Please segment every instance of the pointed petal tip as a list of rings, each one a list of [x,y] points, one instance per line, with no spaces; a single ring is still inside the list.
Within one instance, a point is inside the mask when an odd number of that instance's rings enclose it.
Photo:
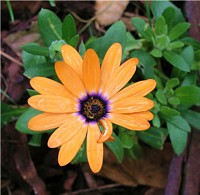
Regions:
[[[63,162],[58,160],[58,162],[59,166],[63,166],[67,165],[67,164]]]
[[[114,43],[109,47],[119,47],[117,48],[122,49],[122,47],[120,43],[118,42]]]
[[[42,77],[35,77],[31,79],[30,82],[31,87],[33,87],[33,86],[36,80],[37,82],[38,78],[40,79]]]
[[[100,168],[99,170],[93,170],[91,169],[94,174],[96,174],[100,172]]]
[[[101,166],[97,166],[89,164],[91,171],[96,174],[96,173],[100,172],[100,171],[102,167],[102,164]]]
[[[66,156],[64,156],[62,152],[62,155],[59,150],[58,158],[58,162],[59,166],[64,166],[68,164],[70,162],[66,161]]]
[[[137,58],[131,58],[133,64],[136,66],[139,64],[139,59]]]
[[[47,146],[50,148],[55,148],[60,146],[60,142],[58,140],[54,139],[52,141],[51,137],[50,137],[47,143]]]
[[[152,84],[152,90],[155,89],[155,88],[157,84],[155,80],[154,79],[150,79],[150,80]]]

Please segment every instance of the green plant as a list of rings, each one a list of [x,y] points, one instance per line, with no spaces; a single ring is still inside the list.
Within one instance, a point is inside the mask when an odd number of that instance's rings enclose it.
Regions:
[[[118,126],[114,126],[114,132],[115,142],[108,142],[107,145],[114,153],[119,161],[123,161],[124,153],[134,158],[140,158],[142,150],[139,139],[156,149],[162,149],[168,134],[175,153],[179,155],[183,152],[187,142],[187,138],[192,126],[200,130],[198,123],[200,120],[200,114],[192,110],[192,106],[200,104],[200,89],[197,85],[197,72],[200,68],[199,58],[200,50],[200,44],[194,39],[188,36],[188,31],[190,24],[186,22],[181,11],[170,2],[166,1],[164,2],[152,2],[150,6],[146,5],[149,21],[148,23],[140,18],[132,18],[131,21],[136,30],[137,35],[134,37],[131,33],[126,31],[124,23],[120,21],[113,24],[102,37],[90,37],[85,43],[81,42],[79,46],[79,51],[82,56],[85,53],[86,49],[91,48],[97,52],[101,61],[110,45],[118,41],[123,46],[123,59],[132,57],[136,57],[140,59],[139,69],[137,73],[138,77],[143,79],[154,78],[157,82],[157,89],[147,97],[154,101],[155,105],[153,109],[154,117],[151,128],[147,131],[140,132],[128,131],[124,128]],[[30,43],[22,47],[22,58],[25,70],[24,75],[29,78],[37,76],[51,77],[57,80],[54,68],[54,61],[60,58],[60,47],[64,42],[74,47],[78,45],[79,39],[73,17],[70,15],[66,16],[63,22],[52,12],[43,8],[38,15],[38,23],[40,32],[44,45],[42,46],[36,43]],[[39,136],[27,128],[27,121],[39,112],[29,107],[20,117],[15,127],[20,131],[35,136]],[[72,162],[79,162],[86,161],[85,154],[85,144]],[[33,138],[31,143],[35,145],[39,145],[41,139]],[[27,90],[31,96],[37,93],[33,90]],[[137,81],[132,79],[130,83]]]

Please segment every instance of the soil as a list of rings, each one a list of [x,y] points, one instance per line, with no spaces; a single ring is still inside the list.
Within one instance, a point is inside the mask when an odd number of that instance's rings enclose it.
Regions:
[[[98,194],[107,195],[124,195],[128,194],[143,195],[163,195],[161,194],[174,195],[179,194],[185,190],[186,194],[197,195],[200,189],[200,181],[199,166],[200,158],[195,149],[199,147],[200,139],[200,135],[194,130],[190,137],[190,142],[188,143],[191,148],[179,157],[174,156],[170,146],[166,144],[164,150],[158,152],[144,145],[146,155],[145,159],[138,161],[131,159],[127,159],[121,164],[117,164],[116,160],[108,150],[105,151],[107,159],[103,168],[99,174],[93,174],[85,163],[69,165],[60,168],[57,162],[58,149],[49,149],[46,145],[49,135],[45,134],[42,138],[42,147],[35,147],[28,145],[31,136],[19,133],[15,128],[15,120],[2,128],[1,144],[2,148],[1,155],[2,159],[1,164],[2,169],[1,182],[1,191],[2,195],[23,195],[36,194],[43,195],[47,194],[56,195],[76,195],[81,194],[94,195]],[[29,81],[23,74],[23,66],[20,46],[32,41],[33,42],[38,39],[38,29],[34,25],[37,20],[37,16],[42,7],[53,11],[63,20],[68,13],[74,13],[83,20],[76,18],[78,32],[86,25],[82,20],[86,21],[93,17],[95,13],[95,1],[56,1],[56,6],[52,7],[48,1],[38,1],[11,1],[13,11],[15,20],[11,22],[7,6],[5,1],[1,2],[1,55],[2,59],[1,82],[1,89],[9,95],[13,99],[15,103],[21,106],[27,106],[27,99],[29,96],[26,89],[30,88]],[[199,17],[199,2],[179,2],[175,1],[174,3],[186,12],[189,20],[193,26],[190,33],[194,38],[199,39],[199,30],[195,27]],[[128,7],[124,10],[123,16],[127,14],[139,14],[144,17],[144,8],[143,1],[129,2]],[[97,27],[94,21],[90,26],[97,35],[102,35],[109,26],[103,26]],[[81,40],[86,41],[90,35],[90,31],[86,28],[81,35]],[[9,99],[2,95],[2,101],[7,103],[12,104]],[[185,178],[183,174],[184,169],[190,172],[189,176]],[[129,23],[124,19],[128,30],[132,30]]]

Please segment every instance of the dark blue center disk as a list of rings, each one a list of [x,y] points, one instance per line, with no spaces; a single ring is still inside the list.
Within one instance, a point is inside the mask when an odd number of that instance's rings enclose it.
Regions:
[[[83,116],[86,120],[87,122],[98,121],[105,117],[108,112],[108,111],[107,107],[108,103],[106,99],[97,94],[89,94],[81,100],[80,101],[80,107],[79,114]]]
[[[91,105],[91,111],[93,114],[98,113],[101,109],[101,107],[97,105]]]

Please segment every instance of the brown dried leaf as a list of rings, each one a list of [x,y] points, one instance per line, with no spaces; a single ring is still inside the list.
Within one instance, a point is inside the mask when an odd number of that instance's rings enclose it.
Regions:
[[[21,47],[26,44],[32,42],[39,42],[41,38],[39,32],[37,31],[39,31],[37,26],[37,22],[35,22],[33,21],[30,27],[30,30],[17,31],[17,32],[9,34],[8,36],[3,39],[12,49],[20,58],[21,56],[21,51],[22,53]]]
[[[158,188],[164,188],[166,184],[168,174],[169,164],[172,157],[173,151],[170,145],[166,145],[164,149],[161,151],[156,150],[148,147],[143,147],[144,149],[144,153],[142,158],[138,160],[136,160],[129,158],[125,158],[122,164],[118,164],[117,161],[111,152],[107,148],[105,151],[104,160],[104,164],[102,169],[99,175],[106,177],[112,180],[121,184],[129,186],[146,185]]]
[[[64,185],[64,189],[67,191],[72,191],[73,186],[75,181],[77,177],[77,173],[73,171],[68,171],[67,179],[65,180]]]
[[[120,19],[129,2],[129,0],[119,1],[112,1],[108,0],[104,1],[100,0],[96,0],[95,9],[96,23],[103,26],[109,25],[115,22]]]
[[[3,56],[2,57],[2,90],[10,96],[13,100],[17,102],[18,101],[22,98],[25,91],[25,89],[29,87],[29,83],[28,82],[23,75],[23,71],[22,67],[17,64],[9,59]],[[21,60],[11,48],[3,40],[2,43],[2,53],[3,51],[6,55],[11,57],[16,61],[20,63],[22,61]],[[2,100],[4,101],[8,101],[3,97],[5,96],[2,96]]]
[[[37,174],[37,172],[31,158],[28,146],[27,139],[26,135],[20,133],[16,131],[14,127],[15,123],[10,123],[2,129],[2,159],[4,159],[4,161],[2,161],[2,169],[4,173],[8,175],[7,177],[10,177],[11,181],[17,183],[20,187],[26,194],[31,194],[29,193],[34,192],[34,194],[40,194],[45,195],[47,194],[45,184]]]

